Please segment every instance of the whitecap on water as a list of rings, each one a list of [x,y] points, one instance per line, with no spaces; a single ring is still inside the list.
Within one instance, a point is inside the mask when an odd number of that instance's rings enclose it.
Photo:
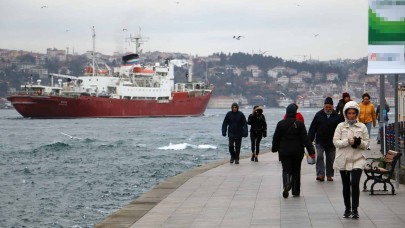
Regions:
[[[208,145],[195,145],[187,143],[173,144],[171,143],[167,146],[159,147],[156,149],[165,150],[183,150],[187,148],[200,149],[214,149],[218,148],[216,146]]]
[[[198,148],[201,149],[217,149],[217,147],[216,146],[208,145],[198,145]]]

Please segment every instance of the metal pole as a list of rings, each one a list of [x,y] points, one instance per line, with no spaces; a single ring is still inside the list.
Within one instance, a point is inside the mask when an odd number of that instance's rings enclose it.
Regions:
[[[206,69],[206,75],[205,80],[208,85],[208,63],[205,61],[204,60],[206,68],[205,71]]]
[[[399,149],[399,131],[398,114],[399,106],[398,108],[399,103],[398,92],[398,79],[399,75],[397,73],[395,76],[395,90],[394,94],[395,104],[395,121],[394,125],[395,137],[394,143],[395,141],[395,150],[396,152],[400,152]],[[399,181],[400,163],[401,159],[398,159],[398,163],[396,169],[396,187],[398,190],[399,186]]]
[[[383,126],[383,133],[380,140],[381,144],[381,151],[385,157],[386,153],[386,149],[385,130],[384,115],[383,115],[385,107],[385,75],[381,74],[380,77],[380,96],[379,101],[380,99],[379,106],[379,121],[378,119],[379,125],[378,130],[378,134],[380,134],[379,130],[380,126]]]

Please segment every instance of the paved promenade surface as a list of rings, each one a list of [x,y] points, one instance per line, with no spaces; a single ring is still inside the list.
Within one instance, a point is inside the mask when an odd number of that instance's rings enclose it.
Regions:
[[[294,228],[309,227],[330,228],[357,227],[379,227],[383,228],[396,227],[401,228],[405,227],[405,186],[401,185],[396,191],[397,195],[372,196],[367,192],[361,192],[360,196],[359,219],[343,218],[344,207],[340,174],[335,172],[334,182],[319,182],[315,180],[315,166],[307,165],[305,159],[302,164],[301,183],[301,197],[292,197],[290,191],[290,196],[286,200],[282,196],[281,164],[278,160],[278,154],[264,153],[259,156],[259,162],[251,162],[249,158],[242,159],[239,165],[231,164],[224,162],[206,165],[168,179],[100,223],[95,227],[134,227],[148,228],[157,227],[171,227],[175,228],[188,227],[199,227],[203,228],[218,227],[240,228],[249,227],[290,227]],[[369,157],[378,157],[380,153],[376,150],[366,151]],[[365,177],[364,173],[361,182],[361,189]],[[376,149],[377,145],[373,143],[372,147]],[[374,189],[380,189],[379,185]]]

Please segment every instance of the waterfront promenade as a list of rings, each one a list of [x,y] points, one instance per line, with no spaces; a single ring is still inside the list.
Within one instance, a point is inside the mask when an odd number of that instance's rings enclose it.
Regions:
[[[315,180],[315,166],[308,165],[304,159],[302,166],[301,179],[301,197],[292,197],[290,191],[290,196],[286,199],[282,198],[281,164],[278,160],[278,155],[269,152],[259,155],[259,162],[251,162],[249,158],[242,159],[239,165],[231,164],[227,161],[223,161],[202,166],[168,179],[112,215],[96,226],[114,228],[128,227],[132,228],[139,227],[151,228],[156,227],[199,227],[203,228],[226,227],[232,228],[239,227],[290,227],[294,228],[303,227],[326,227],[330,228],[357,227],[379,227],[384,228],[405,227],[405,186],[401,185],[396,190],[397,195],[372,196],[367,192],[361,192],[360,198],[359,219],[343,218],[344,207],[342,193],[342,186],[339,173],[335,172],[334,181],[319,182]],[[373,140],[370,151],[365,151],[368,157],[377,157],[381,154],[377,151],[379,147]],[[365,177],[364,173],[361,182],[361,189]]]

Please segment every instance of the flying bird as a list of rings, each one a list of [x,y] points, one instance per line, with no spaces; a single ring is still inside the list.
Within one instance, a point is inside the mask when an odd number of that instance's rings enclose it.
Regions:
[[[66,29],[65,32],[69,32],[69,29]]]
[[[127,29],[125,28],[123,28],[122,31],[127,31]]]
[[[234,39],[241,40],[239,39],[244,38],[244,36],[233,36]]]
[[[41,10],[43,8],[47,8],[49,6],[43,5],[45,6],[41,6]]]
[[[316,37],[320,34],[314,34],[313,33],[314,37]]]

